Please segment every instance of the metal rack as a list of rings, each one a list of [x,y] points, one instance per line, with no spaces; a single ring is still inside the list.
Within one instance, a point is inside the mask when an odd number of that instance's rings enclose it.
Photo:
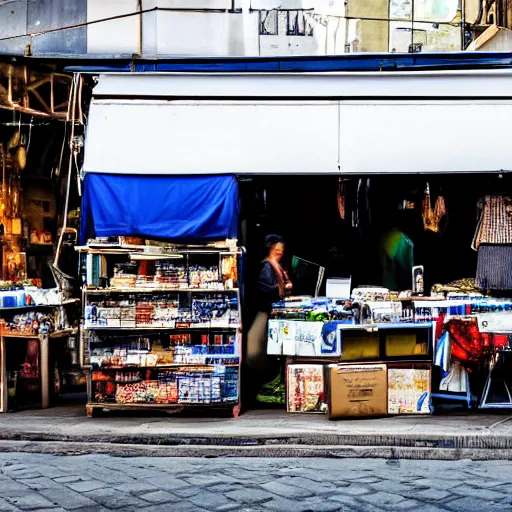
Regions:
[[[193,297],[197,294],[225,297],[225,301],[236,300],[235,321],[231,322],[231,309],[226,322],[207,321],[203,318],[196,322],[189,318],[187,322],[180,318],[172,319],[165,325],[142,325],[135,322],[127,326],[92,325],[84,322],[81,331],[83,352],[82,359],[84,366],[88,371],[88,402],[86,408],[88,416],[94,416],[105,410],[138,410],[142,408],[159,409],[173,413],[188,408],[219,408],[229,412],[233,417],[237,417],[240,411],[241,316],[241,294],[239,288],[221,288],[222,278],[222,257],[234,256],[238,267],[243,249],[234,251],[232,247],[173,247],[159,248],[143,246],[130,246],[102,247],[95,246],[76,248],[82,254],[99,254],[108,257],[113,255],[131,258],[135,253],[138,260],[151,260],[165,259],[171,254],[179,255],[189,268],[189,258],[195,255],[218,255],[219,283],[210,288],[182,287],[151,285],[118,288],[83,287],[83,316],[86,320],[86,307],[103,296],[107,302],[113,299],[131,296],[135,301],[144,294],[157,296],[161,294],[175,295],[179,299],[186,294],[191,313]],[[205,361],[193,362],[182,360],[171,363],[152,364],[125,364],[99,367],[91,362],[91,354],[98,345],[106,345],[114,339],[127,341],[136,337],[147,337],[151,346],[156,339],[164,338],[174,333],[200,337],[203,345],[183,346],[201,352],[194,357],[203,358],[204,339],[208,340],[207,347],[219,347],[210,342],[216,335],[234,337],[233,353],[215,354]],[[93,381],[93,372],[99,372],[106,375],[112,374],[110,389],[115,386],[115,394],[98,400],[98,381]],[[123,381],[123,388],[119,390],[115,372],[130,372],[132,377],[139,376],[133,383]],[[121,395],[130,384],[139,385],[136,401],[131,402]],[[155,388],[157,393],[151,394]]]

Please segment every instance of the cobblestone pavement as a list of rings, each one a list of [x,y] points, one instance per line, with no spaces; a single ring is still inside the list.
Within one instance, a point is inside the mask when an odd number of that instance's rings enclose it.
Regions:
[[[346,511],[475,511],[512,510],[511,461],[485,462],[460,461],[456,462],[358,459],[276,459],[236,458],[198,459],[184,458],[118,458],[105,455],[89,456],[57,456],[40,454],[0,453],[0,512],[15,511],[60,512],[66,510],[77,512],[113,510],[158,512],[207,511]]]

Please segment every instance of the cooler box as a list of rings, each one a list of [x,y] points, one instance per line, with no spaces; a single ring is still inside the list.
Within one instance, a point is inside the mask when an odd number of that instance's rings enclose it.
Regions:
[[[330,365],[329,370],[329,394],[328,398],[329,418],[352,417],[366,417],[387,415],[388,411],[387,390],[387,375],[386,364],[366,364],[364,365]]]

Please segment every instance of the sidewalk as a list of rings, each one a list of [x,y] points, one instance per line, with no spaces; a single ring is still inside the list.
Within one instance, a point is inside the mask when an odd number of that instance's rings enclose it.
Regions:
[[[372,456],[418,458],[443,458],[458,459],[466,457],[492,459],[512,458],[512,416],[507,413],[448,413],[432,416],[400,416],[370,419],[329,421],[326,415],[308,414],[289,414],[281,410],[258,410],[246,412],[237,419],[188,415],[171,416],[158,412],[140,414],[128,413],[107,414],[95,419],[86,417],[84,405],[73,405],[43,410],[36,410],[0,415],[0,450],[23,442],[26,448],[27,442],[60,443],[67,449],[79,442],[82,450],[88,451],[87,444],[93,444],[97,450],[114,451],[114,444],[125,454],[128,446],[137,453],[150,449],[176,455],[234,455],[238,454],[264,456],[318,456]]]

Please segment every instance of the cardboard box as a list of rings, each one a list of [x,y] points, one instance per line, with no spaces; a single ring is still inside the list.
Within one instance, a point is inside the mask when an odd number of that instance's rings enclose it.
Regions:
[[[329,396],[328,400],[329,418],[374,416],[386,415],[388,411],[387,392],[387,376],[386,365],[380,364],[366,365],[330,365],[329,370]]]
[[[304,364],[289,364],[287,368],[287,412],[326,412],[322,410],[322,403],[324,400],[324,365]]]
[[[431,370],[427,368],[391,368],[388,368],[388,412],[391,414],[430,414],[430,408]]]

